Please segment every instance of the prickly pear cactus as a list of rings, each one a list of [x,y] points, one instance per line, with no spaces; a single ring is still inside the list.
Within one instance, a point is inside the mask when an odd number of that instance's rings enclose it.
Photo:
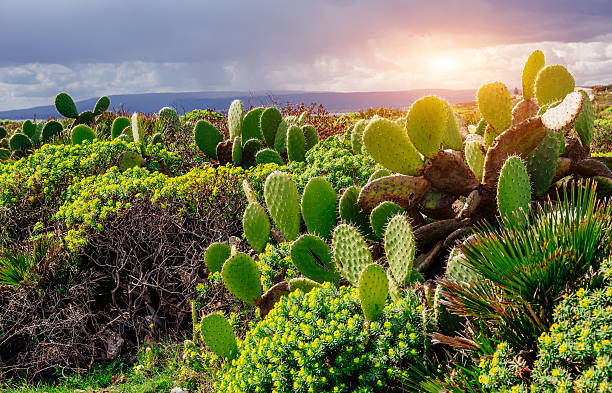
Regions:
[[[110,104],[110,100],[107,96],[103,96],[99,98],[94,107],[94,111],[93,112],[95,116],[98,116],[107,110]]]
[[[444,278],[454,280],[461,282],[470,283],[475,283],[480,277],[477,273],[467,267],[464,262],[466,259],[465,255],[461,251],[458,247],[454,247],[451,251],[449,255],[447,263]]]
[[[302,215],[308,231],[324,239],[328,239],[337,222],[337,211],[338,197],[331,184],[322,177],[315,177],[310,179],[306,186],[302,197],[301,206]]]
[[[243,151],[242,144],[242,139],[239,135],[239,137],[235,138],[232,144],[232,161],[234,165],[238,166],[242,164]]]
[[[194,137],[196,144],[201,151],[210,158],[217,159],[216,151],[216,147],[223,139],[221,134],[217,128],[209,122],[205,120],[199,120],[194,127]]]
[[[223,265],[221,274],[224,282],[229,291],[233,293],[237,298],[253,306],[257,305],[261,299],[262,291],[260,279],[260,272],[254,260],[249,256],[243,253],[238,253],[226,261]]]
[[[390,171],[386,169],[378,169],[371,174],[366,184],[371,182],[379,178],[380,178],[392,175],[391,171]]]
[[[374,264],[369,264],[362,272],[359,278],[358,285],[358,291],[361,307],[364,313],[366,320],[371,321],[375,321],[381,316],[384,309],[389,292],[389,282],[386,274],[384,270],[380,265]]]
[[[62,92],[57,95],[55,99],[55,104],[56,108],[61,115],[68,118],[74,118],[74,119],[78,118],[79,114],[77,110],[76,106],[72,98],[66,93]]]
[[[290,253],[293,263],[302,274],[310,279],[320,283],[326,282],[330,282],[336,285],[340,282],[340,276],[335,267],[329,247],[322,239],[314,235],[306,234],[301,236],[292,244]]]
[[[451,149],[459,151],[463,150],[463,141],[455,118],[454,113],[449,103],[444,100],[440,100],[444,105],[447,116],[446,127],[442,138],[442,142],[445,147]]]
[[[247,141],[254,138],[256,139],[263,140],[263,137],[261,129],[260,120],[262,114],[265,108],[259,107],[251,110],[244,116],[242,128],[242,140]]]
[[[432,159],[437,153],[440,148],[447,126],[448,114],[442,100],[433,96],[426,96],[414,102],[409,109],[406,120],[406,129],[410,140],[416,149],[425,156]],[[412,173],[403,173],[407,175]]]
[[[224,243],[211,243],[207,248],[204,255],[204,261],[207,268],[210,274],[216,273],[221,271],[222,267],[225,262],[231,255],[231,249],[229,245]]]
[[[413,265],[416,247],[414,234],[408,218],[403,215],[399,214],[392,217],[386,228],[384,239],[385,252],[389,263],[389,269],[394,280],[400,285],[407,283],[413,269]]]
[[[541,50],[536,50],[530,54],[525,64],[522,74],[522,84],[523,96],[525,100],[529,100],[533,97],[535,89],[535,81],[538,74],[545,64],[545,56]]]
[[[585,91],[581,91],[584,98],[582,109],[578,117],[575,122],[574,126],[576,131],[579,136],[583,146],[590,146],[593,137],[594,125],[594,109],[592,104],[588,95]]]
[[[139,167],[143,165],[145,161],[141,155],[137,153],[130,151],[125,151],[121,153],[121,154],[118,160],[118,167],[120,171],[124,171],[131,168],[135,167]]]
[[[287,136],[288,130],[292,125],[296,125],[297,123],[293,118],[287,117],[282,119],[279,125],[275,136],[274,149],[280,154],[287,153]]]
[[[510,94],[506,86],[500,82],[493,82],[482,85],[477,92],[477,101],[479,110],[490,127],[485,130],[485,141],[486,147],[490,146],[494,138],[512,125],[512,104]]]
[[[516,156],[511,156],[505,162],[500,173],[497,191],[497,195],[498,209],[501,216],[516,222],[524,222],[525,216],[529,211],[529,205],[531,198],[531,186],[526,166],[520,158]]]
[[[257,203],[250,203],[245,210],[242,221],[243,225],[243,230],[248,242],[255,251],[259,253],[264,249],[269,239],[270,231],[270,224],[269,219],[263,207]]]
[[[464,150],[466,161],[469,167],[479,180],[482,180],[484,164],[485,157],[485,153],[481,143],[476,140],[471,140],[466,142]]]
[[[419,153],[402,127],[389,120],[380,118],[371,120],[365,129],[363,137],[363,144],[368,153],[373,157],[375,161],[394,172],[409,175],[418,175],[418,169],[423,168],[424,162],[423,157]],[[446,116],[443,106],[440,104],[443,115]],[[441,136],[443,129],[440,132],[440,142]]]
[[[135,113],[132,114],[131,118],[131,122],[132,138],[135,143],[139,144],[143,141],[144,135],[144,130],[141,126],[140,128],[139,119],[139,114],[135,112]]]
[[[357,202],[360,194],[360,188],[356,186],[352,186],[347,188],[340,199],[339,206],[339,213],[341,218],[344,222],[352,225],[358,228],[360,232],[369,235],[371,232],[368,216],[362,212],[360,207]]]
[[[31,140],[36,132],[36,124],[32,123],[32,121],[30,120],[25,120],[22,126],[22,130],[23,134],[27,135]]]
[[[446,306],[442,302],[443,299],[441,286],[437,286],[435,291],[434,300],[434,323],[437,328],[437,330],[446,335],[454,335],[461,327],[462,318],[460,316],[450,313]]]
[[[242,103],[240,100],[234,100],[230,105],[228,112],[228,126],[230,135],[230,139],[233,141],[234,139],[242,134],[242,130],[244,114],[244,111]]]
[[[282,116],[280,112],[277,108],[271,107],[264,110],[261,115],[260,121],[260,125],[265,142],[267,147],[274,147],[275,138],[279,125],[282,120]]]
[[[309,293],[312,289],[316,288],[321,287],[321,284],[307,278],[294,278],[289,281],[289,291],[292,292],[300,289],[304,293]]]
[[[540,143],[527,157],[525,161],[527,170],[532,183],[533,193],[538,196],[542,196],[546,194],[550,187],[557,168],[557,161],[560,154],[560,140],[558,136],[562,133],[549,130],[544,138]]]
[[[111,138],[114,139],[121,135],[125,129],[126,128],[131,125],[130,124],[130,119],[129,119],[125,117],[117,117],[113,122],[111,129]]]
[[[334,231],[332,241],[332,246],[336,263],[345,278],[354,286],[358,286],[359,277],[361,272],[367,265],[372,263],[372,257],[368,249],[367,244],[356,228],[346,224],[339,224]]]
[[[73,145],[81,144],[85,141],[93,141],[96,137],[94,131],[89,127],[85,125],[81,124],[73,128],[71,134],[71,140]]]
[[[48,121],[44,126],[42,130],[41,139],[42,142],[45,143],[50,140],[55,136],[60,134],[63,130],[62,124],[56,121],[52,120],[53,121]]]
[[[574,78],[564,66],[560,65],[550,65],[545,67],[538,73],[535,84],[535,93],[539,106],[553,103],[562,100],[570,93],[574,91],[575,87],[575,82]]]
[[[218,356],[230,360],[236,357],[238,351],[236,339],[233,331],[228,321],[220,314],[214,313],[206,316],[201,319],[200,326],[201,335],[204,342],[210,350]]]
[[[315,127],[311,125],[303,125],[301,128],[305,138],[305,145],[306,151],[310,150],[313,147],[318,143],[319,139],[318,132],[317,132]]]
[[[11,151],[23,151],[28,150],[32,148],[32,142],[28,136],[22,133],[17,132],[9,138],[8,145]]]
[[[256,164],[263,164],[274,163],[280,166],[284,165],[284,162],[281,157],[276,150],[271,149],[267,148],[259,151],[256,155]]]
[[[351,133],[351,141],[352,149],[355,154],[361,154],[363,147],[363,136],[365,129],[368,124],[368,120],[362,119],[355,123],[353,129]]]
[[[176,131],[180,128],[180,121],[177,112],[174,108],[168,107],[164,107],[158,112],[158,116],[164,128],[169,130]]]
[[[296,184],[287,174],[280,172],[275,172],[267,177],[264,187],[264,195],[265,201],[271,216],[275,224],[288,241],[293,241],[298,237],[300,225],[300,209],[299,196]]]
[[[387,224],[391,219],[394,215],[405,212],[403,211],[405,210],[398,205],[390,201],[381,202],[377,207],[373,209],[370,215],[370,221],[371,227],[375,235],[379,238],[383,238]]]
[[[242,151],[242,164],[244,168],[249,168],[256,165],[256,157],[257,153],[263,149],[263,145],[260,139],[252,138],[244,143]]]
[[[305,158],[306,144],[304,134],[300,128],[300,127],[296,125],[292,125],[287,132],[287,147],[288,159],[291,161],[303,162]]]

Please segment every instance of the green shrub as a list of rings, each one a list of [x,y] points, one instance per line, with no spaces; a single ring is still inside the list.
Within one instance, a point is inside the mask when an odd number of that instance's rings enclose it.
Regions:
[[[362,314],[356,290],[346,287],[337,288],[325,283],[322,288],[312,290],[307,294],[297,291],[283,297],[267,317],[248,333],[244,341],[239,344],[240,357],[225,364],[217,374],[216,390],[222,392],[385,392],[395,384],[400,372],[412,373],[421,364],[423,339],[421,332],[420,307],[414,298],[408,297],[386,307],[381,318],[377,321],[367,324]]]
[[[266,291],[275,284],[284,280],[289,280],[298,276],[299,274],[291,260],[290,254],[291,242],[274,245],[268,243],[266,246],[265,251],[259,254],[258,260],[256,262],[259,268],[261,275],[261,279],[263,290]]]

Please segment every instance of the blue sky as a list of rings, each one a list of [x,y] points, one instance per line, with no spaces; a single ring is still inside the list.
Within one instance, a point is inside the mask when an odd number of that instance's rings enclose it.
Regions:
[[[609,0],[501,1],[448,0],[438,1],[389,0],[385,1],[333,0],[288,1],[270,0],[249,1],[142,0],[0,0],[0,110],[50,104],[56,92],[67,91],[79,99],[107,94],[215,90],[313,90],[358,91],[398,90],[429,87],[448,88],[475,88],[485,82],[500,80],[512,88],[520,85],[521,66],[531,51],[542,48],[549,64],[565,64],[579,84],[612,83],[612,5]]]

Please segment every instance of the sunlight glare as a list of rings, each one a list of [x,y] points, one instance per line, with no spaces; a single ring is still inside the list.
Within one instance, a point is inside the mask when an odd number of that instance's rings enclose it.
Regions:
[[[452,57],[445,56],[443,57],[436,57],[432,59],[431,64],[432,68],[436,71],[441,72],[446,72],[454,70],[458,68],[458,63],[456,59]]]

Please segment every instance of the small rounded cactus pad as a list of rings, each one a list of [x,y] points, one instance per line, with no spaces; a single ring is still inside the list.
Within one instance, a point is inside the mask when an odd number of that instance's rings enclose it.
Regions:
[[[363,136],[365,129],[368,124],[368,120],[364,119],[360,119],[357,123],[354,124],[353,129],[351,133],[351,141],[352,149],[355,154],[361,154],[363,146]]]
[[[118,161],[118,167],[122,172],[130,168],[142,166],[146,162],[141,155],[135,152],[131,151],[125,151],[120,154]]]
[[[593,137],[594,125],[594,109],[592,104],[588,95],[585,91],[581,91],[583,98],[583,103],[581,111],[579,115],[574,124],[577,133],[583,145],[587,147],[590,146]]]
[[[362,212],[360,207],[357,202],[361,189],[356,186],[352,186],[347,188],[340,199],[339,204],[339,213],[341,218],[344,222],[355,226],[363,233],[370,234],[371,231],[369,222],[369,218],[366,214]]]
[[[475,133],[476,134],[482,136],[484,136],[484,133],[488,125],[488,124],[484,118],[482,118],[476,126]]]
[[[0,139],[2,139],[6,137],[8,133],[7,132],[5,128],[0,126]]]
[[[243,253],[239,253],[228,259],[223,265],[222,270],[222,277],[225,284],[229,291],[233,293],[237,298],[253,306],[257,305],[260,300],[262,293],[260,278],[260,272],[255,261],[249,256]]]
[[[294,161],[301,162],[305,160],[306,144],[304,134],[298,125],[293,125],[288,128],[287,134],[287,149],[288,157],[289,161]]]
[[[244,111],[242,103],[240,100],[236,99],[230,105],[228,112],[228,126],[230,135],[230,139],[233,141],[236,137],[242,135],[242,130],[244,115]]]
[[[55,104],[56,108],[61,115],[68,118],[74,118],[76,119],[79,115],[75,104],[72,98],[66,93],[62,92],[57,95],[55,99]]]
[[[0,160],[7,160],[11,155],[11,151],[8,149],[4,148],[0,148]]]
[[[535,84],[535,93],[539,107],[541,106],[565,99],[566,95],[574,91],[575,86],[575,82],[574,78],[564,66],[560,65],[550,65],[545,67],[538,73]]]
[[[242,221],[244,233],[249,243],[254,250],[259,253],[264,249],[269,239],[270,231],[270,224],[269,219],[263,207],[257,203],[250,203],[245,210]]]
[[[481,143],[476,140],[471,140],[466,142],[464,150],[466,161],[468,165],[476,177],[480,180],[482,180],[484,164],[485,157],[485,153]]]
[[[276,171],[267,177],[264,187],[264,195],[265,201],[271,216],[275,224],[288,241],[293,241],[298,237],[300,226],[300,209],[299,196],[296,184],[286,173]]]
[[[206,250],[204,256],[204,261],[207,268],[210,274],[216,273],[221,271],[222,267],[225,262],[231,255],[231,248],[228,244],[216,242],[209,245]]]
[[[301,128],[305,138],[306,147],[306,151],[310,150],[313,147],[318,143],[319,139],[318,132],[317,132],[315,127],[311,125],[302,125]]]
[[[375,161],[392,171],[408,175],[416,175],[419,169],[423,167],[424,161],[422,157],[413,144],[403,128],[392,121],[387,119],[379,118],[371,120],[365,129],[363,137],[363,143],[365,148]],[[442,105],[440,105],[443,112],[444,112]]]
[[[9,138],[8,145],[11,151],[24,151],[32,148],[32,142],[28,136],[22,133],[17,132]]]
[[[110,100],[107,96],[103,96],[99,98],[94,107],[94,111],[93,112],[95,116],[97,116],[101,114],[107,110],[110,104]]]
[[[312,289],[321,287],[321,285],[315,281],[305,278],[299,277],[301,278],[294,278],[289,281],[289,291],[292,292],[300,289],[304,293],[309,293]]]
[[[166,129],[174,130],[175,131],[179,129],[180,125],[180,121],[177,113],[175,109],[171,107],[163,107],[158,113],[159,118],[162,123],[163,127]]]
[[[48,141],[51,139],[55,136],[60,134],[63,130],[62,124],[56,121],[52,120],[53,121],[48,121],[44,126],[42,130],[42,134],[41,139],[43,143]]]
[[[524,219],[529,210],[529,205],[531,198],[531,186],[529,177],[526,166],[518,156],[511,156],[505,162],[500,173],[497,189],[497,199],[498,209],[501,216],[515,222],[524,222]]]
[[[340,276],[335,267],[329,246],[322,239],[315,235],[306,234],[299,237],[291,246],[291,259],[293,263],[302,274],[310,279],[320,283],[327,282],[338,284],[340,280]]]
[[[542,196],[547,193],[552,183],[553,178],[557,168],[557,161],[560,154],[560,139],[558,135],[563,133],[554,131],[548,130],[546,135],[539,144],[527,157],[525,161],[528,174],[533,184],[533,191],[535,195]]]
[[[384,309],[389,292],[389,281],[384,270],[380,265],[374,264],[369,264],[362,272],[359,278],[358,285],[358,293],[362,310],[367,321],[375,321],[381,316]]]
[[[533,117],[537,115],[540,108],[535,102],[531,100],[527,100],[523,99],[518,102],[514,107],[512,111],[512,124],[517,124],[529,118]]]
[[[406,118],[406,130],[413,145],[426,157],[430,158],[436,155],[439,149],[446,130],[446,124],[448,120],[448,114],[442,100],[437,97],[432,96],[428,96],[419,99],[411,105]]]
[[[243,151],[241,137],[238,137],[233,141],[232,146],[232,160],[233,164],[237,166],[242,164],[242,155]]]
[[[302,215],[308,231],[324,239],[328,239],[337,222],[337,210],[338,198],[336,193],[331,184],[322,177],[315,177],[310,179],[306,186],[302,197],[301,206]]]
[[[266,148],[259,151],[256,155],[256,164],[263,164],[274,163],[280,166],[284,165],[284,162],[282,158],[275,149]]]
[[[244,116],[242,130],[242,140],[247,141],[253,138],[263,140],[263,136],[261,131],[260,122],[261,115],[265,108],[261,107],[258,107],[251,110]]]
[[[462,137],[457,124],[453,110],[449,103],[444,100],[441,100],[444,105],[447,116],[446,128],[445,129],[442,140],[444,147],[454,150],[461,151],[463,147],[463,142]]]
[[[507,129],[512,123],[512,104],[510,94],[506,85],[500,82],[493,82],[482,85],[477,92],[477,101],[479,110],[487,123],[495,130],[497,135]]]
[[[370,215],[370,223],[375,235],[379,238],[383,238],[387,224],[394,215],[404,212],[404,209],[398,205],[390,201],[385,201],[380,203],[377,207],[373,209]]]
[[[277,131],[280,124],[282,120],[282,115],[278,109],[274,107],[266,108],[261,114],[260,123],[261,130],[267,147],[273,147]]]
[[[202,338],[204,342],[210,350],[218,356],[230,360],[236,357],[238,351],[236,339],[230,324],[221,314],[215,313],[203,317],[200,324],[200,330]]]
[[[22,126],[22,132],[29,137],[32,138],[36,132],[36,124],[34,123],[30,120],[25,120]]]
[[[96,137],[95,132],[91,128],[86,125],[80,124],[82,125],[78,125],[72,129],[71,140],[73,145],[81,144],[85,141],[93,141]]]
[[[248,168],[256,165],[256,157],[257,153],[263,149],[263,145],[260,139],[252,138],[244,143],[242,151],[242,163],[244,168]]]
[[[194,138],[197,146],[204,154],[211,158],[215,159],[217,158],[216,151],[217,144],[222,141],[222,135],[216,127],[206,120],[199,120],[194,127]]]
[[[387,257],[392,277],[398,284],[402,285],[406,284],[412,272],[415,252],[416,248],[414,235],[408,218],[402,214],[398,214],[393,217],[387,225],[384,237],[385,252]]]
[[[538,74],[545,64],[545,58],[544,53],[540,50],[536,50],[530,54],[524,66],[522,74],[522,86],[523,96],[525,100],[529,100],[533,97],[535,88],[535,81]]]
[[[581,92],[571,92],[565,96],[565,98],[557,105],[548,109],[541,117],[542,122],[546,128],[555,131],[563,130],[571,126],[577,119],[581,113],[585,102],[585,98]],[[588,101],[588,97],[587,95],[586,101]]]
[[[365,267],[373,262],[367,244],[356,228],[346,224],[339,224],[334,231],[332,241],[332,246],[336,264],[343,275],[353,286],[358,286],[359,276]]]
[[[468,283],[475,283],[481,276],[473,270],[466,266],[467,259],[465,255],[458,247],[454,247],[448,256],[448,260],[446,263],[446,270],[444,273],[444,278]]]
[[[126,127],[130,126],[130,119],[129,119],[125,117],[117,117],[113,122],[111,129],[111,138],[114,139],[118,137],[118,136],[122,134]]]

